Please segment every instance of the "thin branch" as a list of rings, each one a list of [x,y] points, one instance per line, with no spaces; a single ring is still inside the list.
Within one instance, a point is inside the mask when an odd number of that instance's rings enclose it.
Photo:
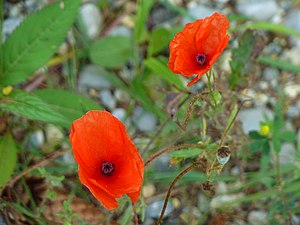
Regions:
[[[132,206],[134,214],[135,221],[135,225],[138,225],[139,223],[138,217],[134,203],[132,203]]]
[[[198,144],[181,144],[183,145],[173,146],[169,147],[153,154],[154,155],[150,156],[148,160],[146,161],[145,166],[146,167],[155,159],[161,155],[168,152],[179,149],[189,148],[194,147],[202,147],[202,145]]]
[[[198,163],[195,163],[193,164],[184,170],[174,179],[169,188],[165,199],[163,207],[161,212],[160,217],[157,222],[156,225],[160,225],[163,219],[164,214],[168,203],[169,198],[171,194],[171,192],[173,188],[179,179],[187,173],[193,169],[198,166]]]

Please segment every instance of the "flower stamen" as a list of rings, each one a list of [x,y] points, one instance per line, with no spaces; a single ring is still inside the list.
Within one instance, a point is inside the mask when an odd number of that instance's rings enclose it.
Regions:
[[[202,54],[198,54],[196,57],[197,64],[201,66],[205,65],[206,61],[206,55]]]
[[[103,174],[105,176],[111,176],[114,171],[114,164],[108,161],[104,161],[101,166],[101,174]]]

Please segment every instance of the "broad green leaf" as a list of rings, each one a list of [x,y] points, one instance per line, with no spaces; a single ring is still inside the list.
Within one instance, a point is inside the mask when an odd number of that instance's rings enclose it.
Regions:
[[[144,61],[144,64],[149,68],[157,75],[161,78],[166,81],[170,84],[174,84],[179,88],[184,88],[184,86],[181,81],[179,76],[174,74],[172,71],[170,71],[168,67],[160,61],[157,59],[153,58],[149,58]]]
[[[63,41],[67,32],[74,20],[81,1],[77,0],[60,0],[55,3],[27,17],[8,38],[2,47],[1,52],[1,64],[3,63],[2,68],[1,83],[4,85],[12,85],[23,81],[33,74],[32,73],[45,64],[50,58]]]
[[[278,135],[281,140],[283,141],[292,142],[296,140],[296,135],[294,131],[285,131],[283,132],[282,132]]]
[[[187,148],[189,149],[184,149],[178,150],[171,152],[170,151],[170,155],[171,157],[184,158],[189,158],[196,157],[204,151],[203,149],[197,148]]]
[[[71,125],[72,121],[76,120],[84,114],[89,110],[100,110],[102,109],[97,103],[93,101],[78,95],[75,93],[63,90],[55,89],[44,89],[40,90],[37,90],[33,93],[37,96],[42,100],[48,104],[52,109],[61,114],[66,118],[66,122],[70,125]]]
[[[2,99],[2,103],[0,105],[0,109],[6,110],[11,112],[17,115],[23,116],[29,119],[33,120],[37,120],[51,123],[67,127],[70,125],[67,121],[67,119],[58,112],[54,110],[47,104],[38,97],[32,94],[23,91],[15,90],[6,98]]]
[[[4,137],[0,139],[0,172],[1,170],[0,177],[0,187],[4,185],[8,181],[14,170],[16,165],[17,159],[17,150],[14,141],[10,135],[5,135]]]
[[[300,37],[300,33],[290,28],[283,25],[271,23],[265,22],[257,22],[255,23],[247,23],[236,28],[237,29],[243,28],[244,29],[250,29],[265,30],[291,36]]]
[[[90,57],[93,62],[100,65],[104,67],[110,68],[119,67],[125,64],[129,59],[132,55],[132,47],[130,38],[129,38],[125,36],[107,36],[97,41],[91,45],[90,52]]]
[[[166,47],[169,43],[171,39],[170,31],[162,27],[158,27],[151,33],[149,42],[148,51],[148,55],[151,56],[157,53],[158,53]]]
[[[300,73],[300,66],[297,66],[286,61],[281,60],[277,59],[270,58],[270,57],[261,56],[257,58],[257,61],[261,63],[265,64],[272,67],[278,68],[283,70],[292,72],[296,73]]]
[[[153,4],[154,4],[154,0],[138,0],[137,7],[137,13],[135,21],[134,38],[137,43],[138,43],[141,41],[143,34],[145,31],[145,24],[147,20],[148,16],[148,15]]]

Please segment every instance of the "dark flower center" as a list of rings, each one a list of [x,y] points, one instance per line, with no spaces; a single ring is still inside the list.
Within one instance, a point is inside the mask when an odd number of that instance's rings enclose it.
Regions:
[[[197,64],[200,64],[198,65],[203,66],[206,62],[206,55],[202,54],[198,54],[196,57]]]
[[[108,161],[104,161],[101,166],[101,173],[105,176],[111,176],[114,171],[114,164]]]

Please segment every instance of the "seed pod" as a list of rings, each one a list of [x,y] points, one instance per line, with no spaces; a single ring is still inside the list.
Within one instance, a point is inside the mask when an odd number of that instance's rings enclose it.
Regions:
[[[228,146],[223,146],[218,149],[217,158],[218,162],[222,165],[224,165],[229,161],[231,152]]]

